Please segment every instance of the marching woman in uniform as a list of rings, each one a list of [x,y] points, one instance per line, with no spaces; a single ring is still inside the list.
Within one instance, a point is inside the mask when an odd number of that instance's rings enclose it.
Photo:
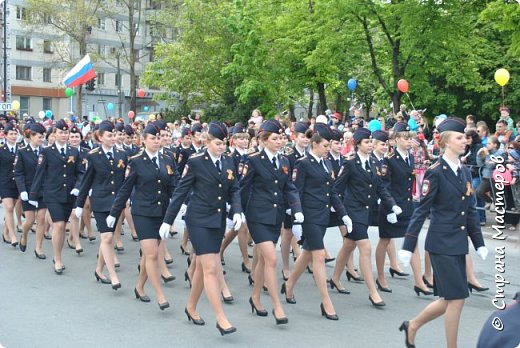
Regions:
[[[303,251],[296,261],[294,269],[286,283],[282,287],[282,292],[286,292],[286,298],[291,299],[288,303],[295,303],[293,289],[297,281],[309,263],[312,261],[314,278],[320,293],[321,299],[320,309],[322,315],[331,320],[338,320],[327,289],[327,280],[325,266],[326,253],[324,248],[323,239],[329,223],[332,206],[335,209],[337,216],[341,216],[344,223],[351,229],[352,223],[346,214],[345,209],[337,193],[332,190],[335,178],[331,163],[327,158],[330,142],[333,137],[330,127],[324,124],[315,124],[314,130],[308,130],[306,135],[310,140],[310,149],[307,156],[297,161],[292,175],[294,184],[299,191],[303,213],[306,218],[300,227],[304,236]],[[338,288],[338,292],[349,293],[345,290]],[[293,230],[298,228],[298,224],[294,224]],[[331,280],[331,287],[335,287],[335,283]]]
[[[398,217],[394,213],[383,207],[379,208],[379,241],[376,248],[376,253],[377,277],[376,284],[379,290],[385,292],[392,292],[385,278],[384,271],[385,258],[390,242],[393,238],[403,238],[414,209],[412,191],[415,184],[415,165],[414,156],[410,153],[412,136],[410,133],[408,124],[403,122],[397,122],[393,128],[393,137],[396,145],[395,152],[385,158],[381,170],[381,178],[387,189],[398,205],[403,211]],[[415,283],[414,290],[418,296],[421,293],[428,295],[432,294],[422,280],[421,265],[419,251],[417,250],[414,254],[412,262],[412,268],[414,273]],[[392,277],[396,274],[401,275],[404,274],[392,268],[389,271]]]
[[[111,284],[113,289],[116,290],[121,287],[118,277],[115,271],[115,259],[113,234],[115,229],[107,226],[106,221],[115,198],[115,194],[119,191],[124,181],[125,171],[127,160],[126,152],[118,149],[114,146],[115,142],[115,137],[114,126],[110,121],[106,120],[100,123],[97,131],[97,137],[102,145],[93,149],[87,156],[87,169],[82,181],[76,203],[75,216],[79,218],[83,215],[83,209],[85,202],[89,197],[89,191],[92,210],[97,224],[97,228],[101,235],[101,242],[99,247],[97,264],[94,274],[97,281],[101,281],[102,284]],[[110,276],[110,280],[105,277],[103,273],[103,269],[105,264]]]
[[[27,245],[28,232],[36,219],[36,237],[35,254],[37,258],[42,259],[47,257],[43,254],[42,245],[44,232],[45,218],[47,210],[42,195],[38,199],[38,208],[28,203],[29,196],[27,191],[30,191],[36,170],[39,156],[43,149],[42,145],[44,140],[45,128],[40,123],[32,123],[29,129],[29,143],[25,148],[20,150],[17,156],[15,167],[15,179],[20,195],[22,202],[22,208],[25,215],[25,220],[22,231],[22,235],[19,246],[21,251],[25,252]]]
[[[52,222],[52,241],[54,253],[54,270],[56,274],[61,274],[65,268],[61,256],[65,235],[65,225],[72,211],[76,197],[79,192],[79,187],[84,171],[80,155],[78,150],[67,145],[67,141],[69,136],[69,128],[67,124],[64,120],[59,120],[54,127],[55,143],[51,146],[43,149],[38,158],[38,163],[33,183],[32,184],[29,196],[29,203],[38,208],[38,200],[43,194],[43,199],[47,206]]]
[[[338,286],[342,271],[350,255],[357,246],[359,250],[360,265],[366,285],[369,291],[369,301],[377,308],[385,306],[375,286],[371,263],[371,246],[367,232],[371,219],[371,208],[379,197],[383,206],[388,207],[396,214],[401,213],[401,209],[395,204],[395,200],[390,196],[376,172],[376,164],[374,160],[370,160],[373,144],[370,131],[365,128],[359,128],[354,134],[354,138],[356,149],[355,157],[344,162],[339,175],[335,183],[335,190],[343,195],[345,208],[353,223],[352,232],[348,234],[337,256],[335,269],[331,281]]]
[[[241,186],[241,193],[242,205],[245,209],[245,214],[248,227],[257,249],[259,258],[254,270],[254,284],[253,293],[249,300],[253,311],[260,316],[267,316],[268,312],[261,307],[260,300],[260,294],[265,281],[270,296],[274,306],[273,313],[277,324],[287,324],[288,320],[285,314],[277,293],[278,285],[276,274],[276,244],[280,236],[281,226],[285,216],[286,209],[290,209],[295,218],[294,223],[302,223],[304,219],[298,192],[293,183],[289,171],[289,162],[287,158],[278,154],[282,144],[283,128],[277,120],[267,120],[260,126],[259,135],[260,140],[265,146],[261,152],[250,155],[242,173]]]
[[[144,286],[148,277],[156,293],[159,308],[163,310],[169,307],[160,282],[158,261],[160,236],[159,229],[171,195],[176,183],[176,175],[165,159],[159,152],[160,146],[160,129],[152,123],[148,123],[143,132],[144,151],[131,158],[126,168],[126,177],[119,193],[112,191],[117,195],[110,211],[110,215],[106,218],[107,228],[114,228],[117,219],[125,207],[127,200],[131,199],[131,211],[134,223],[139,240],[142,253],[139,276],[134,291],[137,298],[144,302],[150,302],[150,298],[144,294]]]
[[[405,342],[407,347],[414,347],[415,335],[422,326],[444,314],[445,320],[446,346],[450,348],[456,347],[459,322],[465,299],[469,296],[465,257],[468,252],[468,235],[482,260],[486,258],[488,251],[484,244],[476,208],[476,200],[472,187],[472,180],[470,170],[461,166],[459,157],[465,153],[466,139],[464,134],[465,122],[459,118],[448,118],[440,123],[437,127],[441,134],[439,146],[445,151],[438,161],[427,170],[421,189],[422,198],[418,207],[413,214],[405,236],[403,247],[399,252],[399,257],[403,264],[408,265],[417,246],[418,236],[425,220],[429,215],[430,223],[425,243],[425,249],[429,252],[434,274],[434,294],[441,298],[430,304],[413,319],[403,322],[399,329],[405,332]]]
[[[2,200],[2,204],[4,209],[5,229],[3,240],[5,243],[9,243],[15,248],[17,247],[18,243],[15,231],[14,210],[19,194],[14,177],[14,166],[16,156],[19,150],[16,141],[18,135],[18,131],[15,124],[10,122],[5,125],[4,130],[6,142],[0,149],[0,196]]]
[[[235,332],[236,328],[231,325],[224,312],[220,300],[219,272],[222,273],[219,253],[226,226],[226,201],[230,204],[235,230],[239,230],[242,223],[241,213],[240,192],[237,180],[237,172],[232,158],[223,154],[226,148],[225,140],[227,135],[227,129],[224,123],[218,122],[209,123],[207,138],[207,148],[204,152],[189,158],[184,168],[183,175],[168,207],[160,232],[162,239],[167,238],[172,225],[189,193],[190,197],[186,210],[185,220],[195,255],[196,267],[191,279],[191,290],[185,310],[188,320],[192,320],[195,325],[205,325],[204,320],[197,314],[197,304],[203,288],[216,315],[218,331],[223,335]]]

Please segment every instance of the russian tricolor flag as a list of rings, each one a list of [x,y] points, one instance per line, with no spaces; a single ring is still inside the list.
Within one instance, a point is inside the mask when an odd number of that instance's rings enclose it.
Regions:
[[[88,53],[79,63],[74,66],[72,70],[68,72],[63,81],[66,87],[74,87],[83,84],[96,77],[96,73],[93,66],[90,57]]]

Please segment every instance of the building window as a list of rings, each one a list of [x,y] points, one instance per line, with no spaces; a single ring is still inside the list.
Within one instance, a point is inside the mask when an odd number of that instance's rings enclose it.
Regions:
[[[140,57],[140,53],[139,49],[134,49],[134,52],[135,62],[139,62]]]
[[[27,8],[19,6],[16,6],[16,18],[19,20],[27,20],[28,18],[28,12]]]
[[[51,76],[52,72],[51,68],[43,68],[43,82],[51,82]]]
[[[103,73],[97,73],[97,81],[98,85],[104,85],[105,83],[105,74]]]
[[[48,53],[52,54],[53,52],[52,42],[48,40],[44,40],[43,45],[43,49],[44,53]]]
[[[115,31],[119,33],[121,33],[123,30],[123,26],[121,21],[116,20],[115,23]]]
[[[116,55],[116,48],[114,47],[110,47],[110,54],[112,55]]]
[[[19,50],[25,50],[30,51],[32,50],[31,43],[31,39],[32,38],[28,37],[17,35],[16,38],[16,49]]]
[[[52,98],[43,98],[43,109],[41,110],[52,110]]]
[[[118,73],[116,73],[115,76],[115,85],[116,87],[120,87],[121,85],[121,75]]]
[[[102,45],[98,45],[98,55],[101,57],[105,57],[106,55],[106,46]]]
[[[29,97],[25,97],[21,96],[20,99],[20,115],[22,115],[25,113],[29,114]]]
[[[16,79],[19,80],[31,80],[31,67],[23,66],[16,66]]]
[[[44,14],[43,19],[43,24],[52,24],[52,16],[48,14]]]
[[[98,29],[103,30],[105,30],[105,19],[103,18],[98,18]]]

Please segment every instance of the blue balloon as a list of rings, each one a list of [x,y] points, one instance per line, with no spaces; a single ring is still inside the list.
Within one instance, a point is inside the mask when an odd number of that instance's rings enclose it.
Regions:
[[[382,130],[382,126],[379,120],[371,120],[368,124],[368,129],[372,132],[380,130]]]
[[[114,104],[112,103],[108,103],[107,106],[107,110],[112,111],[114,108]]]
[[[354,79],[349,79],[347,83],[348,89],[352,91],[356,89],[357,85],[357,81]]]
[[[45,113],[45,117],[50,119],[53,115],[52,111],[50,110],[46,110]]]
[[[416,131],[418,128],[419,127],[416,121],[414,120],[416,119],[411,118],[408,120],[408,124],[409,126],[411,131]]]
[[[149,107],[148,106],[144,106],[144,112],[148,112],[149,111]]]

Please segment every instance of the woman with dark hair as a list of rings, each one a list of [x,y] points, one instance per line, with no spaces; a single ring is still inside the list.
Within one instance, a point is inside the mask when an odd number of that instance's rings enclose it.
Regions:
[[[331,128],[324,124],[316,124],[313,131],[309,130],[305,134],[310,141],[310,148],[307,156],[296,162],[296,166],[293,172],[293,181],[300,194],[303,213],[307,218],[302,225],[294,225],[293,230],[300,229],[304,237],[303,251],[296,261],[294,269],[286,283],[282,287],[282,293],[286,293],[287,298],[294,299],[293,289],[297,281],[309,263],[312,262],[314,278],[320,293],[321,299],[320,309],[322,315],[331,320],[338,320],[328,292],[325,265],[326,252],[324,246],[323,239],[329,223],[331,212],[331,207],[333,207],[337,215],[347,227],[347,231],[351,229],[352,224],[338,195],[333,189],[335,177],[331,162],[327,159],[330,143],[333,137]],[[349,294],[346,290],[337,286],[333,280],[329,280],[331,288],[336,288],[341,293]]]
[[[477,164],[477,154],[483,146],[479,134],[474,130],[468,130],[465,134],[467,142],[466,150],[464,154],[461,158],[461,160],[465,165],[469,167],[471,173],[472,181],[472,187],[475,191],[479,185],[481,181],[480,176],[480,171],[481,167]],[[485,225],[486,219],[484,205],[485,207],[485,201],[479,197],[477,197],[477,204],[479,217],[481,226]]]

